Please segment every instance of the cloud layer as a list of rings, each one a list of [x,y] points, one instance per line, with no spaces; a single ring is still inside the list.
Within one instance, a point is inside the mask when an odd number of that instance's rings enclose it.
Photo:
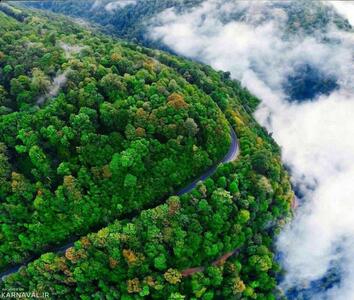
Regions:
[[[353,33],[338,30],[331,22],[319,28],[323,31],[306,34],[287,35],[284,31],[288,23],[288,9],[272,2],[259,2],[207,0],[200,6],[181,14],[170,8],[157,17],[149,33],[150,38],[160,41],[178,53],[193,58],[197,58],[219,69],[231,72],[233,77],[238,79],[263,101],[255,115],[259,122],[268,128],[278,143],[282,146],[284,162],[291,167],[292,180],[297,189],[303,194],[302,204],[298,210],[294,219],[280,235],[277,247],[283,258],[282,263],[288,273],[279,286],[284,290],[307,288],[311,283],[324,277],[333,266],[342,273],[340,283],[326,289],[310,291],[312,299],[354,299],[354,219],[353,215],[354,209],[354,88],[353,61],[354,37]],[[283,81],[301,65],[310,65],[319,72],[335,77],[339,87],[327,95],[318,95],[313,101],[289,103]]]
[[[95,0],[91,8],[91,10],[97,9],[101,9],[102,7],[103,6],[105,10],[109,12],[113,12],[117,10],[121,9],[129,5],[134,5],[136,4],[138,0],[117,0],[113,1],[109,0]]]
[[[329,3],[335,7],[338,12],[339,13],[348,19],[352,26],[354,26],[354,2],[350,1],[340,1],[336,0],[338,1],[329,1]]]

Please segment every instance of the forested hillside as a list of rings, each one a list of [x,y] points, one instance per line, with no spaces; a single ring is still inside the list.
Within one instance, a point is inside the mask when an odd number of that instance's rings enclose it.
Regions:
[[[87,20],[102,25],[106,32],[112,34],[147,45],[152,45],[160,47],[165,47],[163,44],[156,42],[149,38],[149,27],[157,23],[156,17],[165,10],[172,9],[178,12],[184,12],[201,5],[205,4],[206,0],[129,0],[125,1],[107,0],[87,0],[83,1],[71,0],[60,1],[50,0],[39,2],[31,2],[27,4],[32,7],[49,10],[71,16],[77,18]],[[351,28],[350,24],[335,11],[330,7],[316,1],[310,1],[300,0],[298,1],[272,1],[267,4],[270,8],[277,8],[279,12],[283,11],[288,17],[284,31],[287,35],[312,34],[318,31],[325,31],[327,27],[333,24],[339,28],[347,30]],[[220,16],[220,21],[225,24],[232,21],[250,22],[252,18],[247,19],[247,6],[240,5],[240,9],[235,12],[231,10],[227,15]],[[260,16],[257,22],[260,23],[265,22],[277,17],[270,9],[269,11]],[[234,0],[223,0],[219,4],[234,3]],[[253,7],[257,15],[257,3]]]
[[[0,123],[2,173],[1,178],[1,253],[0,266],[22,261],[26,256],[41,251],[48,245],[62,241],[74,234],[86,232],[93,226],[105,224],[115,218],[158,203],[166,195],[170,194],[226,154],[230,139],[228,126],[223,115],[211,99],[201,90],[188,83],[173,70],[150,57],[103,37],[99,37],[78,29],[70,23],[60,25],[59,21],[49,24],[37,17],[27,17],[25,22],[21,23],[1,15],[1,77],[0,84],[2,112]]]
[[[72,0],[60,1],[30,2],[26,5],[37,8],[49,10],[71,16],[79,22],[84,20],[89,21],[91,25],[98,24],[103,32],[147,46],[162,49],[174,53],[178,49],[171,45],[167,45],[164,40],[153,35],[154,29],[167,24],[171,21],[170,17],[176,14],[182,16],[198,8],[208,10],[208,6],[215,5],[221,9],[216,9],[213,13],[216,20],[216,26],[236,23],[250,25],[256,29],[269,22],[277,23],[281,19],[285,22],[281,24],[281,38],[285,41],[309,37],[325,43],[336,45],[337,40],[331,36],[325,35],[327,31],[335,28],[345,31],[352,30],[351,24],[330,6],[320,1],[307,1],[303,0],[291,1],[268,1],[260,3],[253,1],[249,2],[229,0],[218,0],[214,1],[202,0],[130,0],[126,1],[104,0],[98,0],[76,1]],[[283,80],[282,88],[287,95],[289,101],[298,102],[315,99],[318,95],[327,95],[334,90],[339,88],[340,84],[336,76],[328,74],[315,65],[307,63],[296,66]],[[255,64],[251,66],[260,76],[264,73]],[[205,25],[201,22],[195,24],[196,28],[201,28]],[[192,57],[196,59],[202,59],[195,53]],[[182,29],[181,34],[191,29]],[[224,10],[226,6],[230,6],[228,10]]]
[[[83,28],[65,18],[6,7],[0,14],[0,169],[0,200],[0,266],[3,270],[76,237],[78,241],[64,254],[48,253],[6,278],[1,284],[2,288],[28,291],[49,292],[52,299],[191,299],[275,298],[275,278],[280,271],[273,254],[273,239],[289,214],[293,196],[287,174],[280,164],[280,150],[265,130],[256,123],[251,115],[259,102],[226,73],[214,71],[210,67],[172,56],[163,52],[121,42]],[[176,192],[212,165],[217,165],[228,149],[230,142],[230,125],[235,130],[242,152],[236,161],[219,166],[216,173],[190,193],[177,197]]]
[[[100,0],[70,1],[49,1],[25,4],[33,7],[43,9],[47,9],[82,20],[87,20],[102,25],[104,31],[110,34],[115,34],[122,38],[146,44],[152,43],[145,35],[151,20],[157,14],[169,8],[175,7],[180,10],[184,10],[195,6],[203,2],[203,0],[147,0],[139,1],[131,0],[119,2],[120,1]]]

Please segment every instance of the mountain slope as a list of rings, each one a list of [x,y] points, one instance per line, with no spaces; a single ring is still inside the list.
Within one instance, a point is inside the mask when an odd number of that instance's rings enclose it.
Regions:
[[[204,20],[192,22],[193,18],[200,18],[192,13],[199,9],[207,14],[212,8],[215,28],[236,23],[258,28],[266,24],[270,26],[278,23],[282,41],[313,39],[323,42],[336,44],[337,39],[327,35],[327,32],[336,29],[347,32],[353,29],[347,20],[338,14],[332,6],[318,1],[267,1],[259,3],[252,1],[237,2],[230,0],[209,1],[205,0],[188,0],[178,1],[174,0],[158,1],[143,0],[126,2],[128,5],[117,5],[118,1],[108,0],[72,1],[68,0],[63,2],[51,1],[29,3],[29,6],[58,12],[88,21],[92,24],[102,24],[101,30],[107,33],[139,43],[143,45],[162,49],[175,53],[182,53],[195,59],[200,60],[203,55],[199,50],[188,49],[188,44],[173,42],[181,35],[188,39],[187,31],[193,31],[193,28],[183,28],[183,24],[191,21],[195,28],[201,29],[200,34],[204,35],[202,28],[208,25]],[[304,63],[290,70],[287,77],[283,78],[282,89],[288,96],[289,101],[298,102],[312,100],[321,95],[326,95],[339,88],[340,84],[337,77],[332,74],[328,74],[318,66]],[[186,16],[190,12],[190,17],[176,27],[169,28],[177,31],[175,37],[168,41],[168,31],[159,34],[158,28],[178,22],[178,17]],[[258,67],[258,62],[253,62],[251,68],[261,77],[266,66]],[[230,35],[230,39],[237,38]],[[213,35],[212,29],[209,36]]]
[[[8,24],[1,36],[2,55],[0,65],[3,106],[0,124],[2,183],[0,193],[2,266],[20,262],[33,253],[44,253],[47,246],[61,243],[69,238],[83,237],[64,254],[43,254],[40,258],[4,280],[2,288],[26,291],[49,292],[52,299],[88,299],[92,298],[137,299],[145,297],[159,299],[258,297],[273,299],[275,294],[275,277],[279,270],[272,253],[273,239],[288,216],[293,196],[288,177],[280,162],[280,149],[262,127],[257,124],[251,115],[259,102],[226,73],[218,72],[207,66],[176,57],[160,51],[120,42],[82,28],[64,18],[23,10],[24,19],[19,21],[0,13],[1,24]],[[230,141],[229,130],[231,124],[239,139],[241,153],[238,160],[219,167],[214,175],[185,196],[165,198],[225,154]],[[95,233],[85,234],[115,219],[113,223]]]
[[[68,23],[60,26],[59,21],[47,24],[36,16],[28,16],[25,22],[19,23],[1,15],[1,56],[1,72],[0,89],[2,97],[2,115],[0,121],[1,153],[3,164],[1,195],[2,244],[0,266],[15,262],[20,262],[29,255],[37,253],[50,245],[67,239],[73,234],[86,232],[91,228],[158,202],[166,195],[176,190],[222,157],[226,153],[230,139],[228,126],[223,115],[211,98],[199,89],[186,82],[178,73],[154,59],[104,37],[95,36]]]
[[[76,1],[71,0],[61,1],[50,0],[41,2],[32,2],[26,5],[32,7],[49,10],[100,24],[104,27],[107,32],[112,33],[123,38],[136,41],[147,45],[154,42],[149,37],[149,27],[156,24],[158,15],[165,11],[174,10],[179,13],[183,13],[199,6],[207,5],[207,0],[167,0],[163,1],[153,0],[134,0],[123,2],[127,5],[119,5],[120,1],[108,0],[98,0]],[[311,35],[318,31],[326,31],[327,27],[333,24],[340,29],[351,30],[351,25],[332,8],[319,2],[311,1],[273,1],[265,4],[267,8],[262,14],[258,15],[260,6],[264,4],[251,3],[253,16],[249,15],[248,6],[239,2],[237,10],[232,10],[220,17],[220,21],[225,24],[234,21],[238,21],[247,23],[251,22],[259,24],[279,17],[274,11],[275,10],[288,16],[284,30],[288,34],[294,35],[305,34]],[[215,2],[220,5],[235,4],[233,0],[221,0]]]
[[[293,182],[301,204],[294,220],[280,235],[277,245],[279,262],[286,268],[285,277],[279,277],[279,286],[287,292],[289,298],[354,299],[351,288],[353,280],[352,271],[354,262],[351,244],[354,239],[352,219],[350,213],[353,209],[352,193],[350,181],[353,177],[354,145],[348,137],[353,135],[353,81],[353,31],[347,21],[338,15],[332,6],[339,6],[339,2],[331,1],[245,1],[205,0],[202,5],[179,13],[179,6],[159,12],[145,20],[145,37],[156,41],[157,46],[170,48],[181,55],[202,61],[225,71],[230,71],[232,77],[236,78],[262,99],[262,103],[256,113],[257,119],[270,130],[283,149],[283,159],[291,169]],[[346,8],[344,15],[350,16],[351,7],[348,1],[342,1],[340,6]],[[134,6],[127,7],[123,10],[134,10]],[[135,23],[137,27],[141,19],[136,19]],[[115,15],[124,12],[116,10]],[[150,1],[143,1],[148,6]],[[104,11],[103,5],[99,11]]]

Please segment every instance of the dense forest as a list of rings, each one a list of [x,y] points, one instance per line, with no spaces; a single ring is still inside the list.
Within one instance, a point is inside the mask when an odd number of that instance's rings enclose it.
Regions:
[[[132,41],[138,42],[144,45],[165,48],[165,46],[157,41],[150,39],[148,33],[150,27],[158,24],[157,16],[162,12],[168,9],[172,9],[178,12],[183,12],[204,4],[205,0],[129,0],[121,2],[112,0],[87,0],[83,1],[77,0],[69,0],[61,1],[50,0],[25,3],[29,6],[42,9],[46,9],[82,20],[83,19],[103,26],[104,31]],[[297,0],[299,1],[270,1],[267,5],[272,8],[278,9],[285,12],[287,16],[286,28],[284,28],[285,38],[291,35],[295,35],[306,34],[311,35],[319,31],[325,31],[327,27],[334,25],[339,28],[345,30],[351,29],[349,22],[338,14],[333,8],[318,1]],[[249,22],[245,16],[246,6],[235,12],[231,11],[227,14],[220,17],[221,22],[226,23],[233,21]],[[261,16],[258,21],[260,23],[271,20],[276,17],[270,10]],[[219,3],[224,4],[228,2],[234,3],[234,0],[224,0]]]
[[[125,5],[115,6],[109,4],[115,1],[104,0],[98,1],[93,0],[83,1],[70,0],[62,2],[58,1],[49,1],[33,3],[26,3],[27,6],[43,9],[47,9],[82,20],[82,19],[102,25],[103,31],[109,34],[114,34],[122,38],[141,43],[145,45],[156,46],[158,45],[149,40],[145,35],[151,19],[157,14],[165,10],[174,7],[181,11],[191,8],[203,2],[205,0],[166,0],[162,1],[158,0],[138,1],[133,0],[124,1]]]
[[[151,36],[152,29],[161,25],[160,14],[172,11],[183,14],[205,4],[206,8],[208,0],[166,0],[162,1],[156,0],[130,0],[121,2],[112,0],[93,0],[77,1],[71,0],[61,1],[49,0],[51,1],[30,2],[25,5],[41,9],[49,10],[71,16],[78,22],[89,21],[90,26],[97,26],[103,32],[147,46],[157,48],[174,53],[176,53],[162,41]],[[327,43],[338,43],[334,38],[323,35],[330,28],[337,28],[344,31],[349,31],[353,29],[348,21],[340,15],[330,6],[318,1],[307,1],[303,0],[291,1],[266,1],[266,7],[256,19],[248,16],[249,12],[254,10],[256,16],[258,10],[256,1],[251,4],[255,7],[249,11],[247,5],[236,5],[234,0],[215,1],[221,6],[225,6],[229,2],[233,9],[226,13],[214,12],[219,22],[226,25],[237,21],[243,24],[251,24],[256,27],[273,20],[277,23],[280,14],[287,20],[282,25],[282,39],[287,40],[302,37],[311,37]],[[316,99],[319,95],[326,95],[339,87],[340,83],[336,77],[330,74],[325,74],[317,66],[307,63],[300,65],[287,76],[283,78],[282,87],[284,91],[288,96],[288,101],[297,102]],[[259,73],[263,72],[255,69]]]
[[[65,18],[2,5],[0,9],[0,173],[0,267],[4,270],[39,254],[44,255],[2,280],[1,288],[50,293],[53,299],[220,299],[275,299],[275,280],[280,271],[273,254],[273,239],[288,217],[293,197],[288,177],[280,162],[280,149],[264,129],[257,124],[251,115],[259,102],[226,73],[218,72],[207,66],[155,50],[120,41],[79,26]],[[176,192],[211,166],[217,165],[228,150],[230,142],[230,125],[237,134],[241,152],[236,161],[218,166],[216,173],[187,194],[175,196]],[[78,241],[63,254],[45,252],[55,245],[61,245],[76,237]]]
[[[1,205],[2,237],[0,267],[13,262],[17,263],[30,254],[40,251],[47,245],[64,240],[76,232],[85,232],[93,226],[104,224],[116,217],[153,205],[221,158],[227,150],[230,138],[225,118],[213,101],[201,90],[188,83],[173,70],[141,53],[114,43],[110,40],[93,36],[88,32],[78,32],[75,28],[57,23],[49,25],[34,16],[21,25],[3,16],[1,31],[1,91],[2,117],[0,121],[2,173],[1,180]],[[80,52],[74,55],[71,44],[82,48]],[[66,81],[57,97],[51,96]]]

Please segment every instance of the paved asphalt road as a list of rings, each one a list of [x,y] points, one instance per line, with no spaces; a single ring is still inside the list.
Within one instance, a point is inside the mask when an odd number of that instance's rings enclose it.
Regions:
[[[199,182],[204,181],[212,175],[214,174],[220,164],[231,162],[237,158],[239,152],[239,148],[236,134],[232,127],[230,127],[231,140],[231,144],[228,152],[221,161],[220,161],[212,166],[208,169],[199,177],[192,182],[187,186],[183,188],[179,191],[177,193],[178,197],[189,192],[194,189]]]
[[[227,163],[232,161],[236,159],[239,153],[239,147],[237,137],[235,132],[231,126],[230,128],[231,140],[231,144],[228,153],[224,157],[224,158],[205,171],[204,173],[188,185],[177,192],[177,195],[180,196],[189,192],[193,190],[199,182],[204,181],[212,175],[214,174],[220,164]],[[0,274],[1,281],[2,280],[9,275],[18,271],[21,267],[25,266],[30,262],[34,260],[39,257],[31,257],[23,264],[15,266],[7,270]],[[65,253],[66,250],[74,245],[74,241],[67,244],[58,248],[56,248],[47,252],[54,252],[58,254]]]

